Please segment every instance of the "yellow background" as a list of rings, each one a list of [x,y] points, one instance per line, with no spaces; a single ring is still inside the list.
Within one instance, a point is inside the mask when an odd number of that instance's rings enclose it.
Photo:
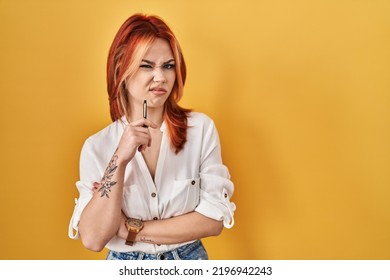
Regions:
[[[161,15],[171,27],[181,43],[188,67],[188,78],[182,105],[207,113],[215,120],[221,137],[224,161],[229,168],[236,188],[233,200],[237,206],[235,226],[218,237],[208,238],[204,241],[211,259],[390,259],[390,0],[330,0],[220,1],[140,0],[136,1],[50,0],[0,0],[0,64],[1,163],[0,221],[1,259],[104,259],[106,252],[96,253],[85,250],[80,242],[68,238],[67,231],[77,191],[79,153],[85,139],[110,123],[106,90],[105,71],[108,49],[116,32],[127,17],[136,12]]]

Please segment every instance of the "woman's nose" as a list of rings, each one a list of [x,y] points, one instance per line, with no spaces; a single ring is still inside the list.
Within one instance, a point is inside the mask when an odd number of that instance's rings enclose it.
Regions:
[[[160,67],[159,67],[154,70],[154,72],[153,81],[156,82],[166,82],[166,78],[163,71]]]

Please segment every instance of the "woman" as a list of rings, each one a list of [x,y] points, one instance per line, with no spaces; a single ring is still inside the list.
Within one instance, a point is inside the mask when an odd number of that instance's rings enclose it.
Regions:
[[[87,139],[82,149],[80,160],[80,180],[76,184],[80,194],[69,227],[69,237],[80,238],[85,248],[100,252],[105,246],[110,250],[106,259],[208,259],[207,254],[201,242],[202,238],[220,235],[223,226],[230,228],[233,224],[234,203],[229,201],[234,189],[228,170],[222,163],[219,139],[213,121],[204,114],[192,112],[179,106],[178,102],[182,96],[186,73],[185,63],[178,42],[169,27],[158,17],[137,14],[130,17],[121,27],[115,37],[109,52],[107,68],[107,78],[112,124]]]

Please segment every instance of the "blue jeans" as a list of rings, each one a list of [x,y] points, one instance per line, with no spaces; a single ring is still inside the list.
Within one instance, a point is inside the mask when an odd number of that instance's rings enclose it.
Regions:
[[[170,251],[161,252],[157,254],[146,254],[148,253],[134,251],[130,252],[123,252],[109,251],[106,260],[207,260],[208,256],[206,251],[201,241],[198,240],[194,242],[189,244],[187,244]]]

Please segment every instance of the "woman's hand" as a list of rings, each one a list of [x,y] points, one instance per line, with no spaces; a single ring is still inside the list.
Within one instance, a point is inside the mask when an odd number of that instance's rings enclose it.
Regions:
[[[151,136],[149,131],[149,127],[156,129],[158,126],[151,121],[147,119],[141,119],[131,123],[126,126],[124,131],[121,137],[116,154],[118,156],[118,160],[125,164],[131,161],[135,154],[137,150],[141,152],[151,145]]]

